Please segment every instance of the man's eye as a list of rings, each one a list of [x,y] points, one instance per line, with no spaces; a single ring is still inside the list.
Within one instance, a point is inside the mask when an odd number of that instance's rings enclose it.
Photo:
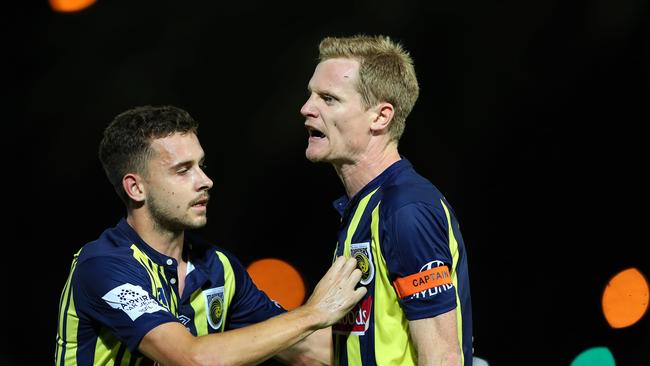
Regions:
[[[177,173],[181,175],[183,175],[189,171],[189,169],[187,168],[182,168],[178,170]]]
[[[334,102],[336,99],[333,97],[329,95],[322,95],[321,97],[325,102],[329,104],[330,103]]]

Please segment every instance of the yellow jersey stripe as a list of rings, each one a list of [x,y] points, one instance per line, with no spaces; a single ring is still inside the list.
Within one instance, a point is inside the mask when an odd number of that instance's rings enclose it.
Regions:
[[[76,343],[70,339],[76,339],[76,323],[74,327],[74,338],[69,336],[71,329],[66,327],[72,322],[78,323],[74,306],[74,302],[72,298],[71,283],[72,279],[77,263],[79,254],[81,251],[80,249],[74,256],[71,266],[70,273],[66,282],[60,298],[59,315],[60,313],[57,336],[57,345],[55,355],[55,361],[57,366],[69,365],[67,361],[61,359],[63,350],[65,349],[65,358],[70,359],[70,350],[76,349],[68,344],[70,343]],[[67,308],[72,310],[74,315],[69,314],[66,310],[66,306],[71,306]],[[76,356],[73,351],[74,361],[76,365]]]
[[[346,239],[344,245],[344,255],[349,258],[350,255],[352,238],[357,228],[365,210],[371,198],[376,192],[379,189],[377,188],[362,199],[359,203],[348,228]],[[362,366],[359,338],[359,335],[347,335],[346,345],[348,358],[348,366]]]
[[[123,349],[124,347],[124,352],[122,356],[121,363],[121,365],[129,365],[130,361],[131,361],[132,355],[128,349],[125,344],[122,344]]]
[[[223,319],[227,319],[227,313],[232,299],[236,290],[236,285],[235,281],[234,272],[231,264],[228,258],[222,253],[217,251],[216,253],[223,265],[224,273],[224,302],[223,313],[222,315]],[[226,321],[224,320],[221,324],[221,331],[223,332],[225,328]]]
[[[170,298],[165,300],[169,301],[168,302],[167,306],[169,306],[169,311],[176,316],[178,315],[177,306],[178,303],[176,293],[175,291],[170,291]],[[157,267],[158,274],[158,278],[163,280],[158,282],[162,285],[162,281],[164,281],[165,285],[170,288],[169,283],[164,270],[164,267],[156,264],[152,264]],[[157,288],[156,292],[159,290]],[[158,294],[153,294],[156,296]]]
[[[154,271],[149,267],[148,263],[149,259],[147,255],[144,253],[133,243],[130,248],[131,248],[133,252],[133,256],[145,269],[150,277],[152,290],[157,289],[156,282],[155,278],[157,277]],[[154,294],[154,298],[158,298],[156,294]]]
[[[65,345],[66,349],[64,365],[69,366],[73,366],[77,365],[76,358],[76,352],[73,351],[76,350],[76,340],[79,320],[76,311],[74,300],[73,292],[69,289],[69,302],[68,309],[66,315],[66,336],[65,334],[66,340]],[[69,340],[74,339],[74,342]]]
[[[387,360],[398,361],[398,365],[415,365],[415,350],[408,337],[396,336],[398,334],[403,335],[408,334],[408,322],[399,304],[398,299],[391,284],[386,261],[382,254],[379,238],[379,211],[380,203],[372,210],[371,227],[372,250],[375,263],[374,318],[374,346],[376,365],[384,365]],[[378,314],[382,314],[381,319],[377,318]]]
[[[102,328],[95,345],[94,358],[94,365],[114,365],[116,357],[122,344],[119,340],[112,335],[106,328]]]
[[[200,287],[191,295],[190,299],[190,303],[194,311],[194,325],[198,336],[199,335],[204,335],[208,334],[208,326],[206,309],[205,302],[203,296],[203,291]]]

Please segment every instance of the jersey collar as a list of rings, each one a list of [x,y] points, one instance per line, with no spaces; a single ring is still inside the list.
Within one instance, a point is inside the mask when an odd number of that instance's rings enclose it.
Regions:
[[[142,251],[153,261],[157,264],[167,267],[176,268],[178,264],[175,258],[167,256],[157,251],[147,244],[128,223],[124,217],[117,223],[117,229],[127,237],[132,244],[134,244]],[[187,251],[187,242],[184,242],[183,252]]]
[[[333,206],[342,217],[348,215],[351,208],[355,207],[358,202],[369,193],[373,191],[380,186],[387,180],[403,170],[411,168],[412,164],[404,157],[400,155],[401,159],[391,165],[367,184],[356,194],[351,199],[346,195],[341,196],[333,202]]]

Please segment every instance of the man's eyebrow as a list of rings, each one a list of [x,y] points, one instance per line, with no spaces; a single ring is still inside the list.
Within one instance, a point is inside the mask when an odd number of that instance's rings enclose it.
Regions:
[[[186,160],[173,164],[170,168],[171,170],[175,170],[175,169],[189,165],[190,165],[194,162],[191,160]]]
[[[334,96],[338,95],[332,90],[327,88],[315,88],[317,89],[308,88],[308,92],[313,93],[315,93],[319,95],[327,95]]]
[[[192,159],[188,160],[181,161],[172,165],[172,166],[169,168],[173,170],[178,168],[194,164],[194,160],[190,160]],[[202,164],[206,159],[206,156],[204,155],[198,160],[198,164]]]

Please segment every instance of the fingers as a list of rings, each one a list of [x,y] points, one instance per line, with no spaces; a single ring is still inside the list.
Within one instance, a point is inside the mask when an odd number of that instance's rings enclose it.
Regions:
[[[342,256],[338,256],[332,266],[336,273],[340,272],[341,270],[347,268],[345,267],[349,265],[350,259],[351,258],[346,258]]]
[[[354,303],[356,304],[357,303],[364,297],[367,292],[367,288],[365,286],[361,286],[354,290],[355,299]]]
[[[344,264],[343,271],[344,275],[351,276],[351,275],[357,267],[357,260],[354,258],[352,258],[338,257],[343,259],[345,261]],[[360,280],[361,273],[359,269],[359,278]]]
[[[361,278],[362,272],[356,268],[358,262],[353,258],[346,258],[342,256],[336,258],[329,270],[317,285],[309,299],[307,300],[307,304],[311,306],[325,318],[323,325],[328,326],[346,314],[354,305],[360,301],[367,291],[365,287],[356,288]]]
[[[331,283],[334,282],[348,282],[346,281],[354,271],[357,265],[357,259],[338,256],[328,271],[322,279]],[[361,274],[359,271],[359,280]]]
[[[368,289],[364,286],[360,286],[356,288],[360,281],[362,274],[361,270],[357,268],[357,260],[353,258],[346,258],[342,256],[335,259],[335,264],[339,263],[341,267],[335,282],[334,283],[338,287],[340,299],[342,302],[343,307],[348,308],[348,310],[357,303],[364,297]]]
[[[346,284],[349,288],[353,288],[360,282],[362,275],[361,269],[356,268],[356,260],[354,260],[355,267],[348,277]],[[366,295],[367,289],[365,286],[360,286],[353,291],[353,303],[357,303]]]
[[[354,261],[354,266],[348,276],[347,282],[353,286],[354,286],[361,281],[362,273],[360,269],[356,268],[356,260],[352,260]]]
[[[346,258],[341,256],[342,257],[337,257],[336,259],[323,278],[323,280],[326,280],[330,282],[336,281],[340,276],[342,271],[345,267],[346,266],[348,261],[347,262]]]

